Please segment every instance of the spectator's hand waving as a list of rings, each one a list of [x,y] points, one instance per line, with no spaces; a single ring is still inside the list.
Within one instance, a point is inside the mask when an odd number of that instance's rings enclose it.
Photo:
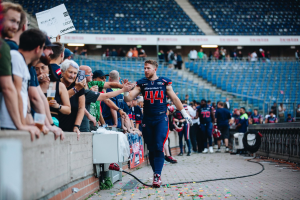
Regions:
[[[78,127],[74,127],[73,130],[73,132],[77,133],[77,139],[79,142],[80,135],[80,131]]]

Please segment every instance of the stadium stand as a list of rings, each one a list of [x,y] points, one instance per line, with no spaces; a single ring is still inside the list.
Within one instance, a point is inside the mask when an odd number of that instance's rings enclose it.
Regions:
[[[218,35],[300,35],[300,6],[299,1],[291,0],[268,0],[264,1],[258,0],[252,1],[242,0],[238,1],[228,0],[213,0],[209,1],[197,0],[189,0],[198,12],[215,31]]]
[[[198,27],[186,14],[178,4],[174,0],[158,1],[150,1],[130,0],[124,1],[112,0],[108,1],[104,0],[82,0],[74,1],[56,0],[52,1],[40,0],[33,1],[23,0],[16,0],[15,2],[21,4],[27,12],[33,15],[37,13],[64,3],[75,26],[77,33],[117,34],[147,34],[170,35],[205,35]]]
[[[270,106],[273,102],[292,103],[300,103],[300,89],[299,82],[300,76],[299,63],[293,62],[285,62],[281,61],[268,63],[264,62],[224,62],[218,61],[216,62],[186,62],[185,65],[189,70],[221,89],[225,91],[239,95],[241,95],[242,99],[255,107],[259,107],[261,111],[263,108],[263,103],[269,103]]]

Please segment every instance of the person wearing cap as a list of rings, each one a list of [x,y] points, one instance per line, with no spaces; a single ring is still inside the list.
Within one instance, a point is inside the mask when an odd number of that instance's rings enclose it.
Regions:
[[[50,62],[50,66],[55,73],[55,77],[56,75],[58,79],[62,78],[61,71],[61,67],[59,65],[63,62],[64,56],[64,50],[65,48],[61,43],[57,42],[52,43],[56,45],[57,46],[52,46],[53,54],[50,54],[51,61]]]
[[[64,57],[63,61],[67,59],[70,60],[71,60],[73,53],[74,52],[72,52],[67,48],[65,48],[64,53]]]

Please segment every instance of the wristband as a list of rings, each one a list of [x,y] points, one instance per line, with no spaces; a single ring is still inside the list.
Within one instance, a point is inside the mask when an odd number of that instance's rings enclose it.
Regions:
[[[60,110],[62,106],[60,104],[58,110]]]
[[[79,92],[74,86],[73,88],[72,88],[75,93],[75,94]]]
[[[54,122],[52,125],[51,123],[51,126],[55,126]]]
[[[76,126],[79,130],[80,126],[78,125],[74,125],[75,128]]]
[[[118,111],[122,110],[120,107],[117,111],[120,112]]]
[[[129,92],[124,92],[124,96],[128,96],[129,94]]]

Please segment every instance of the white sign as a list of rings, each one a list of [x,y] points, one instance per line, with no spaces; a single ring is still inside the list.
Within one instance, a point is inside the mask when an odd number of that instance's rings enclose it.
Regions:
[[[45,31],[50,38],[54,38],[58,35],[63,35],[72,31],[76,30],[64,4],[59,5],[48,10],[43,11],[36,14],[38,25],[40,30]]]
[[[200,36],[188,35],[182,36],[160,35],[137,35],[115,34],[71,34],[73,33],[64,35],[61,39],[61,43],[78,43],[100,45],[158,45],[187,46],[213,45],[228,46],[270,46],[274,45],[283,46],[296,46],[300,45],[300,36]]]

